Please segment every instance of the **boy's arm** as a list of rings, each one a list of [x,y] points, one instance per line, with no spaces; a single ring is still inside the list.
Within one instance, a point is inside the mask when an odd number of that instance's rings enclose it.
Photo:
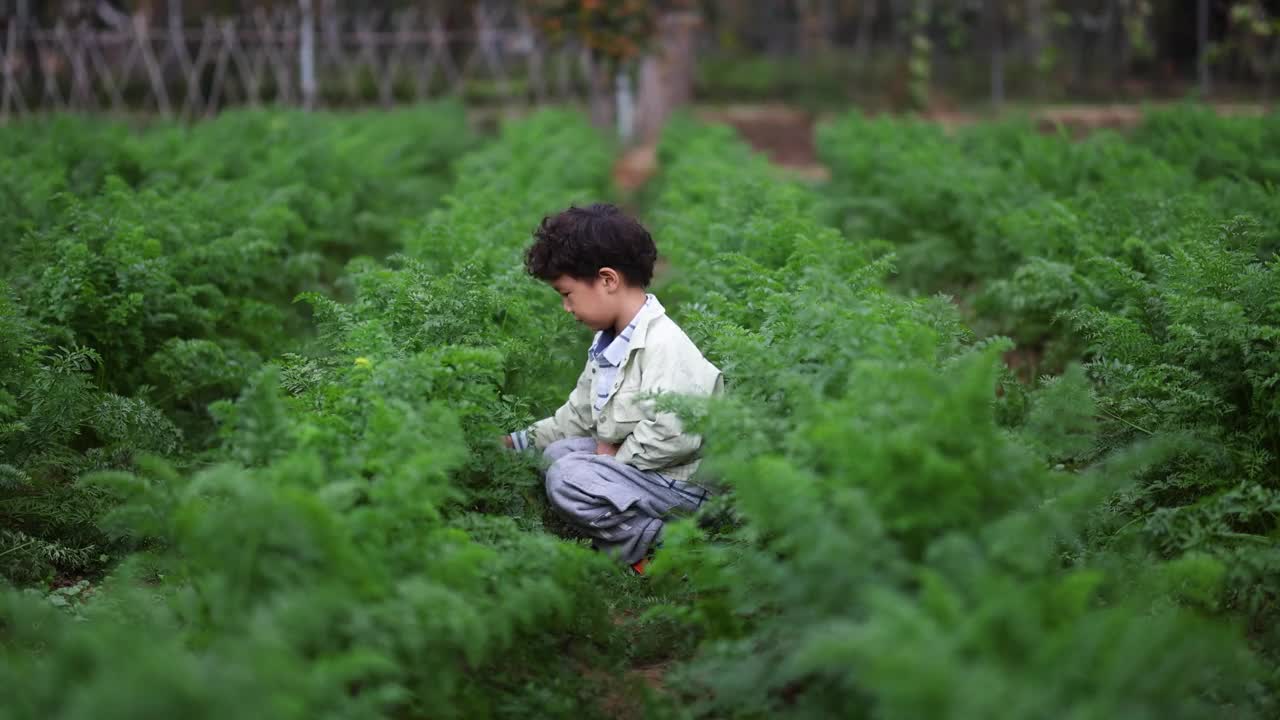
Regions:
[[[588,437],[593,435],[594,423],[592,418],[590,361],[588,361],[567,401],[551,416],[535,423],[527,429],[511,434],[512,447],[518,450],[523,450],[532,448],[543,449],[555,441],[570,437]]]
[[[639,422],[621,444],[615,456],[617,460],[642,470],[658,470],[692,461],[701,450],[702,436],[685,432],[682,421],[673,413],[652,411],[652,401],[647,401],[646,419]],[[719,371],[702,359],[693,367],[669,357],[659,357],[652,368],[646,368],[645,376],[654,380],[645,384],[644,391],[663,392],[694,396],[709,396],[721,390],[723,380]]]
[[[614,457],[621,462],[641,470],[657,470],[683,464],[692,460],[701,448],[702,436],[684,432],[679,418],[671,413],[656,413],[654,419],[641,421],[619,447]]]

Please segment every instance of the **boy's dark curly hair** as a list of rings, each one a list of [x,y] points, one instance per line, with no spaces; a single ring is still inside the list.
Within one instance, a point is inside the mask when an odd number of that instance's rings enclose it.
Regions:
[[[600,268],[609,267],[619,272],[630,286],[648,287],[658,253],[650,233],[637,221],[610,204],[594,204],[584,208],[573,206],[555,215],[546,217],[534,232],[535,242],[525,253],[526,270],[533,276],[548,282],[565,275],[584,281],[594,281]]]

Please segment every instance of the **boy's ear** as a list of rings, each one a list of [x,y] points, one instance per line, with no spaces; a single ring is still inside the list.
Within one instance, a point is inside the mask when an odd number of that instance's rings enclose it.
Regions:
[[[609,267],[603,267],[598,272],[598,280],[603,283],[603,288],[607,291],[611,292],[619,289],[622,285],[622,277],[617,271]]]

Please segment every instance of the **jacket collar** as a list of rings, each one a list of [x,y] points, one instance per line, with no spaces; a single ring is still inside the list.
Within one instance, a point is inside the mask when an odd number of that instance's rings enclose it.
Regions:
[[[645,305],[638,314],[636,320],[636,327],[631,338],[630,349],[637,349],[645,347],[647,335],[653,321],[666,314],[664,307],[652,293],[646,295],[647,300]]]
[[[646,302],[629,324],[628,328],[619,336],[607,335],[602,331],[596,333],[591,344],[591,356],[602,356],[610,365],[619,366],[625,362],[631,351],[645,346],[649,326],[654,319],[665,314],[665,309],[653,294],[646,294]],[[602,340],[608,343],[602,348]]]

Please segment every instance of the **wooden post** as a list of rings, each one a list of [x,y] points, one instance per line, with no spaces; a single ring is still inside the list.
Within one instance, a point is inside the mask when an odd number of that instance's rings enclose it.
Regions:
[[[180,69],[185,73],[191,61],[190,54],[186,41],[185,29],[182,0],[169,0],[166,15],[169,36],[170,54],[177,59]]]
[[[504,99],[510,99],[510,84],[503,66],[500,48],[502,40],[500,29],[501,12],[490,13],[481,2],[474,7],[474,23],[477,33],[477,51],[472,54],[473,61],[478,51],[479,58],[489,69],[491,78],[495,81]],[[604,64],[602,60],[601,67],[603,72]]]
[[[533,94],[531,100],[536,104],[541,104],[547,99],[548,93],[547,64],[544,58],[545,49],[542,40],[538,38],[533,28],[533,23],[527,11],[522,8],[517,11],[517,26],[522,43],[527,43],[528,54],[527,70],[530,88]]]
[[[1003,8],[999,5],[1003,0],[985,0],[987,14],[988,34],[991,55],[990,78],[991,100],[993,108],[998,111],[1002,108],[1005,97],[1005,75],[1003,39]]]
[[[72,110],[87,111],[95,106],[90,78],[84,56],[86,43],[84,39],[88,32],[87,24],[82,22],[78,28],[73,29],[59,23],[55,31],[55,40],[65,54],[71,69],[72,77],[68,95],[68,105]]]
[[[171,114],[171,110],[162,70],[155,56],[152,45],[148,18],[145,14],[138,12],[133,17],[132,32],[143,63],[144,71],[148,79],[157,103],[157,108],[162,115],[167,117]]]
[[[21,79],[23,74],[31,88],[35,89],[44,80],[44,69],[39,49],[36,43],[36,35],[30,5],[30,0],[17,0],[17,27],[16,40],[19,49],[18,53],[25,56],[23,63],[23,73],[15,74],[15,78]],[[16,96],[21,98],[25,92],[20,83],[15,86]],[[32,100],[33,109],[38,100]]]
[[[312,0],[299,0],[299,4],[301,23],[301,34],[299,48],[299,66],[303,106],[308,110],[315,109],[317,90],[315,71],[315,18]]]
[[[1207,99],[1211,91],[1211,81],[1209,63],[1209,50],[1210,0],[1198,0],[1197,7],[1197,34],[1198,56],[1198,72],[1199,88],[1202,99]]]
[[[6,121],[10,117],[10,113],[26,113],[27,109],[18,73],[19,56],[26,40],[22,34],[26,29],[26,0],[18,0],[18,13],[16,19],[11,19],[6,29],[5,53],[0,58],[0,72],[4,79],[3,91],[0,95],[0,122]]]
[[[1047,68],[1042,61],[1048,45],[1045,12],[1045,0],[1026,0],[1026,7],[1028,27],[1028,34],[1027,53],[1030,66],[1034,69],[1033,76],[1036,97],[1042,100],[1045,96]]]
[[[232,48],[234,39],[231,19],[224,19],[218,28],[218,54],[215,60],[214,72],[207,101],[205,105],[206,115],[211,116],[216,112],[219,106],[219,100],[227,83]],[[227,94],[227,104],[230,104],[230,90],[224,90]]]
[[[194,94],[192,84],[198,82],[198,74],[195,70],[193,60],[188,47],[183,13],[182,0],[169,0],[167,11],[168,39],[171,55],[178,63],[179,73],[185,84],[185,99],[179,114],[189,117],[195,117],[192,99]]]
[[[1102,38],[1102,55],[1105,80],[1109,86],[1108,95],[1114,98],[1120,71],[1119,65],[1120,61],[1117,57],[1118,36],[1123,36],[1125,32],[1123,10],[1120,6],[1120,0],[1107,0]]]

